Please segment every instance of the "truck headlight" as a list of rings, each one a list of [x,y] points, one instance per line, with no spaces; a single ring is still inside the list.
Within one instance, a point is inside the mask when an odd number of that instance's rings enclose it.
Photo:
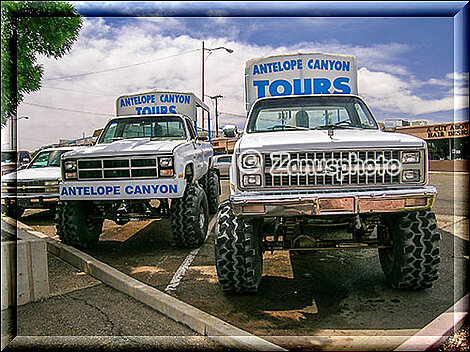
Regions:
[[[57,192],[59,188],[59,180],[52,180],[50,181],[46,181],[44,182],[45,188],[45,192],[50,193]]]
[[[245,187],[254,186],[261,186],[261,175],[257,174],[252,174],[250,175],[244,175],[243,178],[243,184]]]
[[[66,160],[68,161],[64,161],[63,165],[64,169],[66,172],[71,171],[76,171],[77,162],[74,160]]]
[[[420,162],[420,152],[418,151],[414,151],[412,152],[403,152],[402,155],[402,162],[403,164],[418,163]]]
[[[1,182],[1,192],[4,193],[11,193],[16,191],[16,188],[14,183],[10,182]]]
[[[161,157],[163,158],[159,158],[159,166],[165,168],[172,167],[173,165],[173,158],[171,157]]]
[[[59,184],[59,180],[54,180],[52,181],[45,181],[44,184],[46,186],[58,186]]]
[[[420,177],[420,170],[404,170],[402,174],[402,178],[404,182],[415,182],[419,181]]]
[[[261,162],[260,157],[259,155],[253,154],[244,154],[242,158],[242,164],[243,168],[250,169],[258,168],[259,167]]]

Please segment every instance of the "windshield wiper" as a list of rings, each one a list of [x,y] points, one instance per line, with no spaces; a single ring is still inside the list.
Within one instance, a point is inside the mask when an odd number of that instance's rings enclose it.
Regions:
[[[298,126],[286,125],[275,125],[268,128],[268,129],[272,130],[279,129],[287,129],[304,130],[309,130],[309,128],[302,127]]]
[[[331,128],[348,129],[361,129],[361,127],[347,125],[331,124],[332,125],[324,126],[320,126],[313,128],[316,129],[324,129]]]

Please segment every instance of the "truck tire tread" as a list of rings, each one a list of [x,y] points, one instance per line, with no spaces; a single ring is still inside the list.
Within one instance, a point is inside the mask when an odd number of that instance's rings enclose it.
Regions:
[[[262,255],[259,244],[259,238],[255,232],[254,227],[249,221],[242,218],[237,218],[234,214],[231,207],[230,202],[226,201],[220,207],[218,222],[216,229],[215,249],[216,265],[219,283],[222,290],[227,292],[248,293],[257,291],[261,281],[262,275]]]
[[[170,212],[172,237],[176,245],[181,248],[199,248],[204,242],[208,226],[208,222],[209,218],[208,213],[208,206],[205,193],[200,186],[193,184],[189,184],[182,198],[174,199],[172,201]],[[204,226],[201,230],[199,222],[199,211],[201,206],[203,207],[205,214],[205,219]]]
[[[393,244],[392,254],[390,250],[379,249],[380,261],[384,272],[394,288],[417,290],[431,287],[434,281],[438,279],[438,267],[440,262],[439,249],[440,234],[437,231],[437,226],[435,214],[431,211],[427,210],[420,210],[391,215],[384,216],[384,220],[391,232]]]
[[[220,191],[219,179],[217,173],[213,170],[209,169],[206,175],[202,177],[200,182],[206,194],[208,203],[209,210],[209,214],[213,214],[217,213],[218,208],[219,204],[219,197]]]
[[[55,218],[56,228],[56,232],[62,242],[68,245],[81,248],[90,248],[97,244],[102,230],[103,220],[95,219],[95,226],[91,227],[87,227],[84,222],[86,214],[84,214],[87,207],[79,201],[72,201],[68,202],[64,201],[59,201],[56,206]]]

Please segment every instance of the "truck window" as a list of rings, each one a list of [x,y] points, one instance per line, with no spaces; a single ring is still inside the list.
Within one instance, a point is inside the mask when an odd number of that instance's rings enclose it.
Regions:
[[[355,106],[354,107],[358,116],[362,126],[367,127],[371,127],[375,126],[375,122],[368,117],[368,116],[364,111],[362,107],[357,103],[353,105]]]
[[[54,167],[59,167],[60,165],[60,157],[61,155],[70,150],[57,150],[53,151],[45,151],[40,153],[33,159],[28,168],[33,168]]]
[[[20,158],[19,156],[20,162],[20,163],[29,162],[30,160],[30,158],[28,154],[24,152],[20,152]]]
[[[44,153],[40,153],[35,159],[31,165],[30,168],[38,168],[47,167],[51,153],[52,152],[42,152]]]
[[[125,118],[114,120],[109,123],[100,137],[99,143],[110,143],[117,140],[139,138],[164,139],[186,139],[186,134],[183,120],[178,116],[151,116],[153,117]]]
[[[217,162],[222,163],[231,163],[231,156],[223,156],[225,157],[221,157],[217,159]]]
[[[17,152],[15,151],[11,151],[13,152],[1,152],[1,159],[2,163],[7,163],[16,162],[17,158]]]
[[[196,139],[197,135],[193,124],[192,123],[189,119],[186,119],[186,121],[187,123],[190,136],[191,139]]]
[[[304,129],[320,129],[333,127],[340,128],[369,128],[377,129],[377,124],[367,108],[357,98],[349,97],[329,97],[318,98],[314,97],[269,100],[261,101],[253,110],[248,123],[248,132],[265,132],[281,130]]]

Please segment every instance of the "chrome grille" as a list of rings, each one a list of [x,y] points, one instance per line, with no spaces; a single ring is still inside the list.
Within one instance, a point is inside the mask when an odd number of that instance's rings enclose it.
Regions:
[[[394,159],[400,161],[400,151],[396,150],[381,150],[379,151],[326,151],[287,153],[282,153],[274,162],[269,154],[263,154],[264,164],[264,187],[271,188],[275,188],[330,187],[353,186],[382,185],[391,185],[400,183],[400,174],[395,175],[385,172],[362,172],[365,170],[364,165],[366,161],[375,163],[379,168],[383,168],[387,162]],[[284,171],[272,172],[272,168],[273,164],[281,162],[285,163],[289,160],[296,160],[301,162],[309,160],[317,165],[326,166],[322,161],[329,160],[351,160],[347,168],[355,168],[362,171],[357,173],[344,171],[340,167],[335,174],[295,172],[291,169]]]
[[[79,180],[102,179],[121,179],[140,178],[157,177],[158,175],[157,157],[153,157],[151,158],[116,158],[94,159],[82,159],[77,161],[77,174]]]
[[[19,194],[42,194],[46,193],[45,188],[44,181],[17,181],[19,182],[15,182],[9,183],[9,192],[7,193],[12,193],[10,192],[16,189],[16,193]]]

